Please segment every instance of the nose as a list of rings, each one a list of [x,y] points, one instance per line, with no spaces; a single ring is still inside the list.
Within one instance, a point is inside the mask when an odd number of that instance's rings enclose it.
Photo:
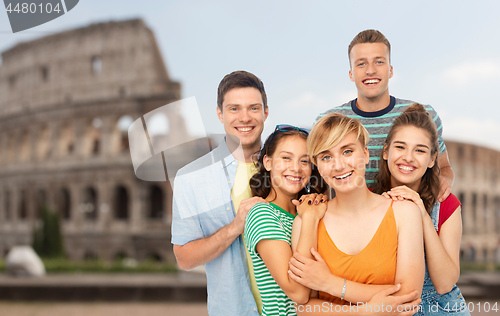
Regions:
[[[403,159],[407,162],[412,162],[414,160],[413,155],[413,151],[409,150],[406,150],[404,154]]]
[[[248,110],[244,109],[246,110],[241,111],[240,117],[240,121],[243,122],[250,122],[251,120],[251,116],[249,114]]]
[[[367,66],[366,70],[366,74],[369,75],[375,74],[376,70],[376,68],[372,63],[368,63]]]
[[[336,171],[343,171],[341,170],[345,169],[345,165],[346,165],[342,158],[332,158],[334,159],[332,169]]]

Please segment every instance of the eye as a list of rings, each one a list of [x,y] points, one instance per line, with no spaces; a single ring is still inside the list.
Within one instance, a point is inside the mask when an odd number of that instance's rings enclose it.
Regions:
[[[260,107],[256,106],[255,106],[251,108],[252,111],[256,111],[260,110]]]
[[[238,110],[237,109],[236,107],[233,107],[229,108],[229,112],[230,111],[234,112]]]
[[[348,155],[352,153],[354,151],[350,149],[348,149],[343,152],[344,155]]]
[[[416,151],[420,153],[425,153],[427,152],[423,149],[417,149]]]
[[[398,145],[396,145],[395,148],[403,150],[404,148],[404,146]]]
[[[325,161],[327,161],[331,159],[331,156],[327,155],[326,155],[322,157],[321,156],[320,160]]]
[[[283,156],[285,157],[282,157],[282,159],[287,160],[291,160],[291,158],[287,156]]]
[[[385,62],[381,61],[378,61],[375,63],[379,64],[383,64]]]
[[[359,65],[357,66],[361,66],[361,67],[365,65],[365,64],[366,63],[362,62],[357,64]]]
[[[302,159],[301,162],[301,163],[305,164],[309,164],[310,162],[310,161],[306,159]]]

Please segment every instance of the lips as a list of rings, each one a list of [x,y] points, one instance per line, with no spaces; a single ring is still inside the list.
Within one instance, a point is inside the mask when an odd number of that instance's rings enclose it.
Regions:
[[[341,181],[346,179],[350,177],[353,173],[353,171],[352,171],[336,176],[333,177],[337,180],[340,180]]]
[[[398,169],[403,173],[411,173],[417,168],[411,165],[403,164],[402,164],[398,164]]]
[[[235,127],[235,129],[241,133],[249,133],[256,127],[252,126],[243,126],[241,127]]]
[[[364,80],[363,79],[363,84],[368,85],[374,85],[378,84],[381,80],[382,79],[374,78],[368,78]]]
[[[283,177],[290,182],[297,184],[301,183],[301,182],[303,178],[301,177],[287,175]]]

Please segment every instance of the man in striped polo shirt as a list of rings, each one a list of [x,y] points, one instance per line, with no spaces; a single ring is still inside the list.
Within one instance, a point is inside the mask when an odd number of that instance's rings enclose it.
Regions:
[[[366,178],[368,187],[372,189],[379,167],[381,150],[394,119],[413,103],[412,101],[404,100],[390,96],[388,88],[389,79],[393,76],[393,68],[390,64],[390,43],[382,33],[376,30],[366,30],[359,33],[351,42],[348,48],[348,53],[350,64],[349,77],[356,85],[358,97],[349,102],[320,114],[316,120],[332,112],[340,113],[349,117],[359,119],[371,135],[368,145],[370,156],[370,162],[366,169]],[[437,127],[440,150],[438,160],[441,171],[440,179],[441,185],[438,199],[441,202],[449,196],[454,179],[454,173],[451,167],[445,145],[442,136],[442,122],[435,110],[429,104],[426,108]]]

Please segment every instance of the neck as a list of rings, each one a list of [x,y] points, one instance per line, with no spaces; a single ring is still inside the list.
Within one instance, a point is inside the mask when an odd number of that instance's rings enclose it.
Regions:
[[[364,96],[358,94],[356,105],[357,108],[365,112],[374,112],[379,111],[387,107],[390,103],[390,97],[389,92],[387,89],[386,92],[382,94],[382,95],[375,98],[367,98]]]
[[[272,189],[269,195],[266,197],[266,201],[271,202],[277,205],[289,213],[293,215],[295,215],[297,211],[296,212],[296,207],[291,201],[291,199],[298,199],[297,195],[293,196],[284,194],[280,194],[276,195],[276,191]]]
[[[260,139],[255,143],[249,146],[242,146],[239,141],[234,141],[230,140],[227,136],[226,140],[226,144],[234,157],[237,161],[247,163],[255,162],[253,158],[255,154],[260,151],[261,145]]]
[[[372,194],[369,190],[366,185],[356,189],[349,192],[338,192],[336,196],[332,201],[334,204],[334,208],[335,212],[349,214],[360,214],[365,212],[370,209]]]

